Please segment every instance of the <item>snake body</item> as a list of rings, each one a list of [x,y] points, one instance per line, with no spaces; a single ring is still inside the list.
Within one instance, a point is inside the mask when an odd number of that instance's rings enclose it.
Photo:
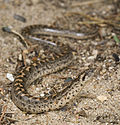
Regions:
[[[18,73],[12,85],[12,90],[11,94],[12,100],[17,107],[23,111],[29,113],[41,113],[53,110],[59,109],[67,104],[68,102],[76,97],[80,91],[83,85],[83,84],[79,82],[79,77],[75,78],[74,80],[70,81],[70,83],[59,92],[49,96],[47,98],[45,97],[34,97],[30,95],[27,91],[27,89],[36,79],[41,78],[44,76],[52,73],[62,69],[68,66],[73,60],[73,51],[69,45],[63,43],[55,42],[55,46],[53,45],[49,45],[53,48],[55,48],[51,55],[50,53],[49,56],[45,56],[44,58],[41,57],[40,61],[35,62],[37,63],[32,63],[31,65],[24,68]],[[28,26],[23,29],[21,33],[24,38],[29,40],[32,37],[39,33],[40,34],[44,34],[57,36],[61,35],[60,36],[68,37],[70,36],[71,32],[65,31],[65,33],[60,30],[56,34],[56,29],[52,29],[49,27],[47,27],[47,28],[40,25],[31,25],[33,26]],[[73,36],[78,38],[78,34],[76,36],[75,32]],[[46,45],[44,46],[43,44],[43,46],[46,50]],[[45,54],[48,55],[47,51],[46,52]],[[68,35],[63,35],[66,33]],[[80,35],[79,38],[83,39],[81,38]],[[45,44],[47,43],[42,43]]]

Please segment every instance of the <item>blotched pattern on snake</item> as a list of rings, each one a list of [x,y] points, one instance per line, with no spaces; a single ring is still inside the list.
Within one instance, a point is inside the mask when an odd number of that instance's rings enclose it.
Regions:
[[[79,82],[79,77],[77,77],[73,80],[71,80],[69,84],[63,88],[60,92],[54,94],[47,97],[34,97],[30,95],[27,91],[27,89],[36,79],[41,78],[44,76],[60,70],[69,65],[73,60],[73,56],[74,50],[68,45],[61,42],[59,42],[49,43],[45,41],[41,41],[41,43],[42,47],[46,50],[44,53],[45,56],[41,56],[40,60],[35,63],[33,63],[29,66],[23,68],[17,75],[12,85],[12,90],[11,94],[12,100],[16,106],[22,110],[22,111],[30,113],[40,113],[58,109],[66,105],[68,102],[76,97],[80,91],[83,85],[83,84]],[[83,36],[80,36],[79,33],[72,32],[53,29],[49,27],[38,25],[32,25],[22,29],[21,35],[22,35],[24,39],[30,40],[34,41],[34,40],[38,34],[44,34],[56,36],[71,37],[79,39],[83,39]],[[48,54],[48,51],[52,53]],[[90,37],[89,35],[88,38]]]

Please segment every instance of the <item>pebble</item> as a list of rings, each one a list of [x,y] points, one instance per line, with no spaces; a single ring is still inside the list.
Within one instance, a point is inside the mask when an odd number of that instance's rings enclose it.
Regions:
[[[40,88],[36,88],[36,91],[40,91]]]
[[[98,50],[93,50],[92,54],[93,56],[88,57],[88,60],[93,60],[97,57],[98,53]]]
[[[21,62],[22,60],[22,54],[19,54],[18,58]]]
[[[32,0],[30,1],[34,4],[38,4],[39,0]]]
[[[102,95],[98,96],[97,95],[97,99],[102,102],[103,102],[108,99],[107,98],[107,97]]]
[[[114,53],[112,55],[114,58],[115,62],[119,62],[120,59],[119,58],[118,54]]]
[[[30,64],[30,59],[27,59],[25,60],[27,64]]]
[[[42,97],[46,95],[43,93],[39,95]]]
[[[9,79],[12,83],[14,80],[14,78],[12,74],[8,73],[6,75],[7,79]]]
[[[26,22],[26,19],[24,17],[17,14],[14,14],[14,19],[15,19],[24,23]]]

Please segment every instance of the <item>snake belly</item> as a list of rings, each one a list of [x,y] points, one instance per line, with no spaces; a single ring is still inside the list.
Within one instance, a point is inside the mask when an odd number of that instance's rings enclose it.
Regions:
[[[40,113],[47,112],[53,110],[59,109],[67,104],[68,102],[76,97],[80,91],[82,86],[82,83],[79,82],[79,78],[77,78],[73,80],[61,91],[55,94],[54,96],[52,95],[46,98],[44,97],[34,97],[30,95],[27,91],[27,87],[31,85],[36,79],[41,78],[46,75],[48,75],[52,73],[62,69],[68,66],[73,60],[73,51],[70,46],[62,43],[57,43],[56,41],[55,45],[56,44],[55,48],[57,48],[60,50],[60,54],[59,52],[52,53],[50,57],[49,55],[49,58],[45,57],[44,59],[39,59],[41,60],[37,62],[32,64],[29,66],[25,67],[20,71],[18,72],[16,77],[12,85],[11,98],[15,105],[21,110],[28,113]],[[44,27],[41,28],[39,25],[37,25],[29,26],[22,29],[22,35],[25,39],[29,39],[34,33],[42,29],[42,33],[44,31]]]

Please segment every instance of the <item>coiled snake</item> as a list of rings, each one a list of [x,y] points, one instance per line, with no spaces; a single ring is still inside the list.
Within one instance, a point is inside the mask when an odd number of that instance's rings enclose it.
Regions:
[[[23,111],[29,113],[40,113],[58,109],[66,105],[68,102],[76,97],[82,88],[83,84],[79,82],[79,76],[74,79],[75,80],[70,81],[70,83],[59,92],[54,94],[47,97],[34,97],[30,95],[27,91],[27,87],[29,87],[35,80],[39,78],[57,71],[63,69],[63,68],[68,66],[73,60],[73,52],[74,52],[70,47],[70,46],[61,42],[54,42],[55,45],[49,44],[48,49],[50,45],[53,50],[52,54],[48,54],[50,55],[48,56],[41,57],[40,61],[35,62],[37,63],[32,63],[31,65],[24,68],[18,73],[12,85],[12,90],[11,94],[12,96],[12,100],[16,106],[22,110]],[[62,30],[52,29],[54,28],[38,25],[32,25],[26,27],[22,29],[21,36],[22,34],[23,38],[29,40],[33,38],[38,34],[50,35],[57,36],[69,37],[77,39],[85,39],[90,38],[96,35],[95,33],[90,34],[92,35],[87,35],[83,36],[79,33],[72,32],[67,30]],[[42,42],[42,44],[46,44],[48,43]],[[48,55],[46,50],[46,55]],[[46,47],[46,45],[44,46],[42,47]]]

